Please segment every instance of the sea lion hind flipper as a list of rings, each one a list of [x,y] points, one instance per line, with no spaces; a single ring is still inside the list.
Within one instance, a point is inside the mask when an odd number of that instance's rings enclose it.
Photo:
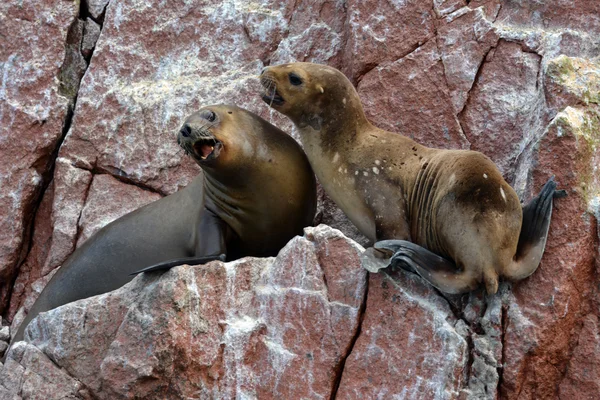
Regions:
[[[553,203],[553,198],[559,198],[567,196],[566,191],[562,190],[556,190],[556,183],[553,176],[551,177],[536,197],[523,207],[523,218],[521,231],[519,237],[516,255],[510,265],[505,268],[503,275],[509,279],[518,280],[523,279],[530,275],[537,269],[544,251],[551,219]]]
[[[403,240],[386,240],[375,243],[374,247],[378,250],[392,252],[389,262],[392,267],[397,266],[407,270],[415,272],[434,286],[444,292],[454,294],[466,292],[473,288],[473,280],[465,273],[460,271],[454,263],[414,243]]]
[[[174,267],[186,264],[191,265],[198,265],[207,263],[215,260],[224,261],[226,257],[224,253],[219,255],[215,255],[198,257],[190,257],[171,260],[164,262],[159,263],[145,268],[132,273],[129,275],[135,275],[146,272],[150,272],[170,269]]]

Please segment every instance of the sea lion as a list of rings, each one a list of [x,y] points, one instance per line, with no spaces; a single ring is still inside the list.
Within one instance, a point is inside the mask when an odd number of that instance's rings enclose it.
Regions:
[[[102,228],[73,253],[47,284],[15,335],[13,342],[21,340],[27,325],[38,314],[70,302],[114,290],[132,279],[131,273],[147,266],[155,265],[142,271],[168,268],[186,263],[196,264],[216,259],[223,253],[228,261],[247,256],[274,256],[292,238],[313,222],[316,209],[316,181],[306,156],[293,138],[253,113],[235,106],[216,105],[204,108],[188,117],[178,133],[178,143],[200,166],[204,171],[185,188],[128,214]]]
[[[529,205],[522,207],[515,192],[505,181],[494,163],[483,154],[475,151],[433,149],[425,147],[402,135],[378,129],[367,120],[357,93],[350,81],[339,71],[328,66],[306,63],[292,63],[264,68],[260,78],[264,91],[261,98],[271,107],[289,117],[295,124],[312,167],[325,190],[363,234],[376,243],[374,248],[391,255],[390,264],[412,269],[445,293],[460,293],[473,290],[482,280],[489,294],[497,292],[499,275],[512,280],[523,279],[535,271],[543,254],[557,185],[551,180]]]

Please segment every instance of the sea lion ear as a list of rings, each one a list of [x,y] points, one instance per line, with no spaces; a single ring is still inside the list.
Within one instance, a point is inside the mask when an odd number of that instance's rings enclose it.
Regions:
[[[324,88],[322,86],[318,85],[317,86],[317,90],[321,92],[323,95],[324,91]]]

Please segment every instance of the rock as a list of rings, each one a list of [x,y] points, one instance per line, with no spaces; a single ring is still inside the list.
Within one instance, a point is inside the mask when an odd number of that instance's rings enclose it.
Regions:
[[[438,18],[448,15],[462,8],[467,5],[465,0],[434,0],[433,3],[435,13]]]
[[[466,325],[454,316],[447,302],[436,294],[435,290],[415,275],[402,271],[392,274],[382,272],[370,275],[366,309],[359,336],[349,357],[346,362],[337,397],[342,399],[391,398],[428,398],[449,399],[457,397],[464,383],[463,372],[468,362],[468,346],[466,340]]]
[[[434,41],[430,41],[405,57],[392,63],[383,63],[365,75],[361,81],[358,88],[367,116],[377,127],[402,134],[416,140],[424,145],[442,148],[468,148],[469,144],[464,135],[452,107],[449,90],[445,83],[443,62]],[[394,86],[399,90],[391,97],[385,88]]]
[[[503,352],[504,356],[501,395],[510,398],[518,394],[524,398],[555,398],[577,337],[581,319],[590,313],[593,306],[590,301],[598,290],[598,284],[595,272],[595,259],[598,255],[598,225],[590,209],[591,204],[600,204],[600,177],[595,171],[600,161],[600,155],[597,149],[600,130],[596,129],[600,120],[598,106],[586,109],[568,107],[554,118],[533,152],[535,168],[530,177],[532,190],[537,192],[549,177],[554,175],[560,187],[567,189],[569,196],[555,201],[549,237],[541,265],[531,277],[515,285],[507,301]]]
[[[447,23],[444,19],[438,30],[439,39],[437,45],[441,54],[444,74],[453,104],[455,113],[460,113],[463,109],[478,72],[491,49],[497,45],[498,37],[494,29],[493,23],[486,18],[482,7],[472,10],[468,9],[451,19]]]
[[[23,244],[35,211],[39,195],[44,182],[43,176],[49,172],[53,161],[51,155],[59,143],[69,108],[69,100],[61,96],[56,76],[65,58],[66,39],[69,28],[76,17],[78,5],[74,2],[51,0],[41,3],[33,0],[1,2],[0,7],[0,37],[5,38],[0,53],[0,99],[0,188],[0,265],[0,313],[5,309],[10,291],[6,283],[14,280],[17,265],[27,249]]]
[[[87,7],[88,11],[92,17],[96,20],[97,20],[101,17],[105,10],[110,0],[83,0]]]
[[[121,182],[107,174],[97,174],[93,178],[78,225],[79,229],[79,237],[77,241],[77,247],[104,226],[120,217],[162,197],[161,195],[144,189],[126,184]]]
[[[431,3],[418,0],[410,0],[399,2],[391,2],[378,0],[373,2],[347,1],[347,24],[348,36],[344,54],[343,71],[355,83],[372,69],[381,63],[387,61],[394,61],[404,57],[433,38],[435,34],[434,17],[431,8]]]
[[[9,327],[7,326],[2,326],[0,329],[0,341],[8,341],[8,340],[10,337],[9,331]]]
[[[564,399],[573,398],[595,398],[600,392],[600,360],[597,358],[600,353],[600,343],[598,318],[595,314],[590,314],[583,319],[583,326],[578,338],[577,345],[573,352],[573,356],[569,362],[566,375],[559,388],[559,396]]]
[[[189,283],[192,276],[211,277],[216,299],[227,299],[227,268],[249,284],[236,292],[254,300],[239,306],[244,313],[230,320],[230,302],[203,304],[215,313],[172,322],[169,318],[192,310],[163,280],[151,283],[164,297],[154,297],[133,284],[127,288],[146,300],[107,293],[114,315],[103,314],[89,302],[84,315],[95,315],[105,340],[81,322],[82,310],[71,307],[65,321],[44,320],[49,332],[70,324],[86,332],[86,343],[104,343],[94,351],[81,345],[81,360],[76,362],[75,350],[62,360],[72,366],[60,372],[82,376],[81,386],[64,378],[56,396],[86,397],[86,390],[111,398],[159,387],[188,366],[203,365],[168,390],[190,394],[197,384],[227,398],[232,392],[271,397],[273,387],[283,396],[328,397],[337,386],[339,395],[404,393],[426,393],[437,398],[566,398],[593,396],[598,392],[598,280],[600,199],[598,165],[600,24],[598,2],[582,0],[563,2],[479,0],[412,0],[396,2],[292,1],[169,2],[87,0],[83,2],[10,0],[0,4],[0,36],[5,38],[0,54],[0,313],[15,328],[54,272],[83,239],[114,217],[185,186],[198,172],[198,167],[181,153],[172,136],[184,117],[202,105],[227,101],[251,109],[295,136],[291,123],[259,100],[256,75],[264,65],[292,61],[317,61],[341,68],[357,86],[368,115],[377,126],[411,136],[430,147],[478,149],[497,162],[524,202],[532,197],[552,174],[570,196],[556,201],[547,252],[539,269],[524,282],[501,284],[498,296],[487,297],[479,291],[463,296],[444,296],[405,273],[370,275],[370,297],[359,311],[364,325],[358,335],[354,317],[345,317],[339,327],[317,327],[338,343],[326,342],[325,353],[289,358],[287,353],[302,354],[289,341],[317,348],[316,339],[300,330],[277,341],[264,342],[283,319],[256,325],[259,303],[274,316],[275,302],[265,303],[271,294],[258,291],[256,273],[279,261],[252,260],[176,276]],[[32,365],[22,366],[24,346],[0,373],[0,398],[22,398],[45,374]],[[341,269],[356,262],[335,254],[356,246],[350,242],[307,238],[293,244],[303,258],[319,253],[320,270]],[[368,243],[321,190],[318,220],[334,226],[364,245]],[[316,295],[316,314],[300,313],[309,326],[322,310],[336,310],[352,290],[334,291],[333,275],[323,276],[320,287],[327,281],[328,303]],[[379,374],[388,367],[368,354],[367,337],[386,350],[386,357],[421,374]],[[179,333],[219,324],[220,328],[196,335],[211,338],[196,348],[184,340],[192,335],[160,337],[166,330],[159,322]],[[137,337],[144,339],[131,348],[157,342],[164,351],[153,359],[144,351],[126,355],[125,348]],[[185,307],[146,319],[144,303],[167,308],[169,295]],[[423,341],[410,346],[394,341],[389,326],[404,336],[413,327]],[[437,370],[425,363],[446,347],[451,347]],[[382,298],[384,291],[413,313],[405,315]],[[248,381],[224,378],[231,370],[252,378]],[[406,323],[401,326],[377,314],[380,309]],[[65,352],[48,341],[44,349],[50,354]],[[141,320],[154,330],[137,335]],[[362,363],[354,352],[371,358],[372,366]],[[434,326],[441,327],[444,337],[432,335]],[[281,381],[274,380],[272,371],[281,370]],[[217,343],[229,343],[227,356]],[[103,205],[101,193],[108,193],[111,200]],[[434,382],[447,384],[435,393]],[[45,360],[40,365],[59,374]],[[213,349],[199,357],[200,349]],[[300,381],[289,371],[299,371]]]
[[[74,100],[78,92],[81,79],[87,68],[87,63],[83,55],[81,46],[83,41],[85,22],[79,19],[75,19],[68,32],[66,40],[65,53],[65,58],[58,75],[58,78],[60,82],[59,89],[60,94],[69,99]]]
[[[20,341],[11,349],[0,379],[0,394],[3,399],[45,399],[49,400],[68,399],[91,399],[88,392],[82,384],[71,377],[58,367],[36,347]]]
[[[547,67],[547,71],[545,75],[545,85],[547,96],[552,106],[559,110],[579,102],[587,105],[592,103],[600,106],[600,57],[594,60],[590,60],[562,55],[549,61]]]
[[[263,398],[273,396],[280,398],[330,397],[341,372],[340,366],[345,358],[358,328],[360,313],[366,291],[366,272],[361,268],[359,257],[362,248],[337,231],[323,225],[316,228],[307,228],[304,237],[295,237],[276,258],[258,259],[248,258],[225,264],[217,262],[195,267],[186,266],[174,268],[166,273],[141,275],[125,286],[113,292],[72,303],[40,315],[28,326],[26,338],[90,391],[98,399],[130,397],[157,398],[212,397],[217,398]],[[28,368],[18,357],[9,355],[8,362],[18,362],[24,368]],[[12,372],[5,369],[0,375],[0,382],[9,378]]]
[[[494,161],[505,176],[512,180],[511,171],[514,170],[517,159],[523,149],[533,138],[533,133],[539,131],[546,123],[545,112],[543,108],[543,92],[539,87],[537,79],[540,67],[541,57],[535,53],[524,52],[519,44],[506,42],[501,40],[493,51],[489,52],[470,93],[469,98],[459,118],[464,129],[464,133],[471,144],[471,149],[483,152]]]
[[[81,53],[88,61],[92,54],[101,31],[101,26],[99,25],[90,18],[87,18],[85,22],[82,41],[81,46]]]
[[[86,199],[92,176],[89,172],[72,167],[66,159],[58,158],[55,165],[54,178],[45,193],[39,207],[34,227],[33,245],[25,262],[21,265],[18,276],[14,285],[8,316],[12,320],[20,307],[24,306],[27,310],[31,307],[45,284],[49,280],[48,276],[53,269],[62,264],[74,250],[78,232],[78,219]]]
[[[574,0],[567,3],[555,3],[531,1],[515,2],[509,2],[501,8],[498,18],[508,24],[513,25],[524,25],[542,30],[548,30],[571,29],[575,28],[586,32],[595,33],[596,37],[600,34],[600,19],[596,17],[600,14],[600,4],[596,2],[592,2],[585,0]]]

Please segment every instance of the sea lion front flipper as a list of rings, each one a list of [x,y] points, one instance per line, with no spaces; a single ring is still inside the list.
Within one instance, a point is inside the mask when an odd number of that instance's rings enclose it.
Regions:
[[[206,207],[202,210],[196,230],[194,241],[194,254],[199,255],[205,255],[228,254],[227,249],[227,245],[230,241],[232,233],[231,228],[214,212],[210,208]],[[210,207],[216,207],[212,201],[207,198],[205,203]]]
[[[389,265],[393,267],[397,266],[410,271],[418,273],[422,277],[434,286],[444,292],[454,294],[462,293],[471,290],[475,282],[468,273],[459,271],[454,263],[414,243],[403,240],[385,240],[377,242],[374,246],[376,250],[393,253],[389,260]]]
[[[225,261],[225,254],[219,254],[221,255],[216,255],[196,257],[189,257],[176,259],[163,262],[156,264],[134,272],[129,275],[135,275],[146,272],[150,272],[162,270],[167,270],[172,268],[178,266],[186,264],[191,265],[198,265],[208,263],[208,262],[217,260],[221,261]]]

